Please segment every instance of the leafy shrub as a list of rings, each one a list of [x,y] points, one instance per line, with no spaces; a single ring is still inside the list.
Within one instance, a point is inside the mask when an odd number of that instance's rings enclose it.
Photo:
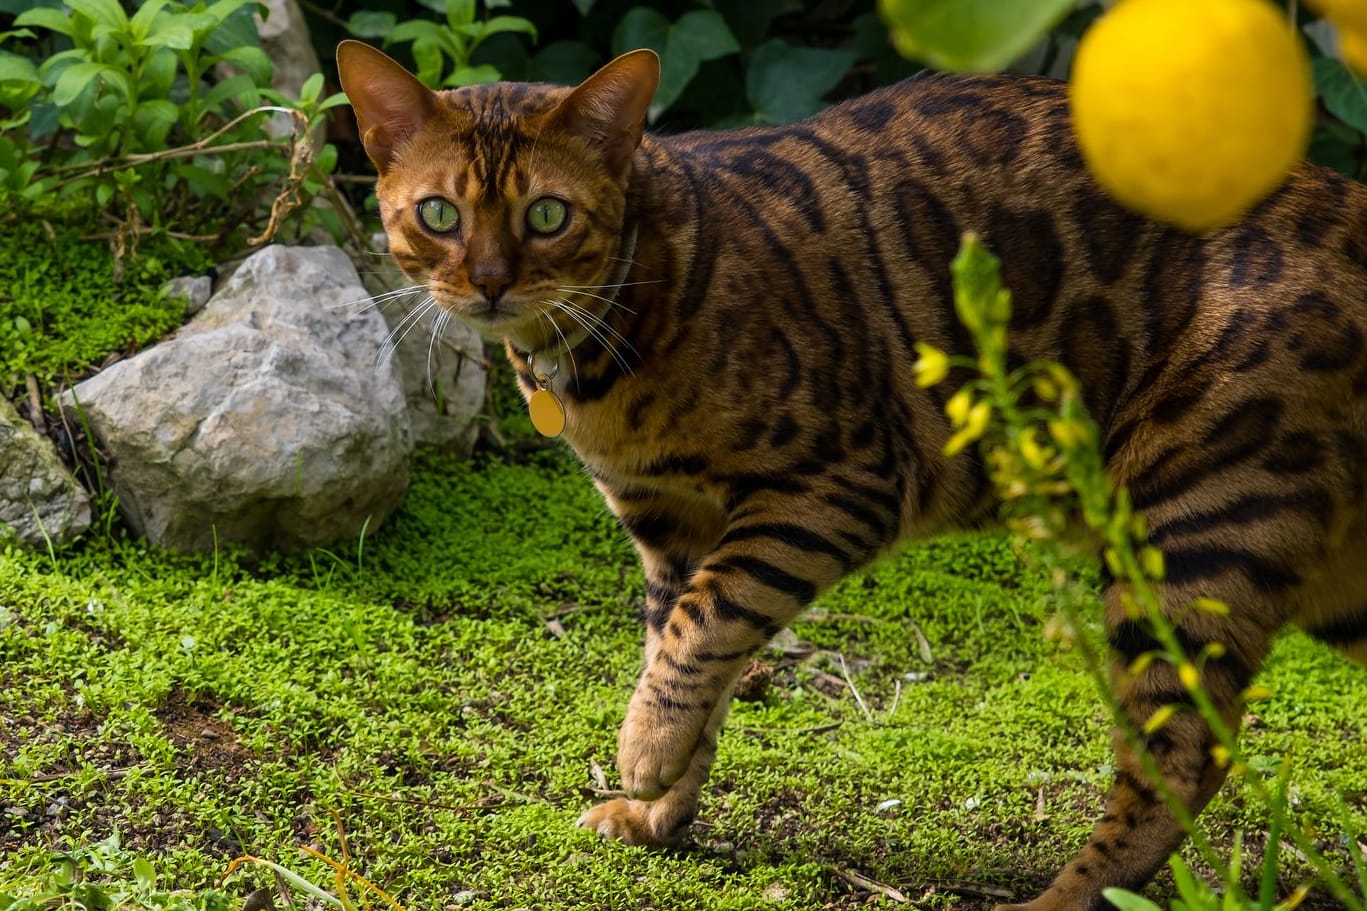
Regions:
[[[324,111],[342,98],[321,99],[321,77],[294,102],[269,90],[272,63],[262,50],[252,16],[255,0],[143,0],[130,16],[118,0],[66,0],[64,8],[44,4],[19,13],[11,30],[0,34],[0,109],[9,113],[0,122],[0,200],[12,217],[59,202],[99,212],[122,250],[147,233],[224,245],[258,233],[257,242],[275,231],[284,212],[301,204],[331,169],[336,153],[314,150],[310,135]],[[289,118],[288,136],[277,139],[267,129],[272,113]],[[236,74],[217,76],[226,66]]]

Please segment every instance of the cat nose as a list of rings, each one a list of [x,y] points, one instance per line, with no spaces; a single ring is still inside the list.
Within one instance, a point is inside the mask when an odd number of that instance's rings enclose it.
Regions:
[[[483,275],[472,275],[471,280],[472,284],[479,288],[490,303],[496,303],[501,297],[511,283],[511,276],[503,273],[495,273]]]

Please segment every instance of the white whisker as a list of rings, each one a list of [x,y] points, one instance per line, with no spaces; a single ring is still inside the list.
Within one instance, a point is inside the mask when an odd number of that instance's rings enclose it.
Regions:
[[[581,294],[604,302],[609,304],[610,308],[619,308],[632,315],[636,315],[636,311],[622,304],[613,298],[606,297],[581,288],[577,289],[570,287],[563,287],[555,289],[559,292],[569,294]]]
[[[433,375],[433,355],[438,339],[443,333],[451,314],[443,308],[438,310],[437,314],[433,321],[432,332],[429,342],[427,357],[427,381],[429,394],[435,402],[438,398]]]
[[[376,360],[377,369],[392,357],[397,348],[422,318],[436,306],[435,300],[429,296],[420,304],[408,312],[403,317],[389,332],[377,353]]]
[[[666,280],[644,280],[640,281],[609,283],[589,285],[567,285],[563,287],[577,290],[589,289],[592,290],[600,290],[658,283],[662,283]]]
[[[543,310],[538,310],[538,315],[547,322],[564,347],[565,353],[569,358],[571,363],[571,373],[576,383],[578,383],[577,363],[573,355],[573,351],[568,339],[564,332],[549,313]],[[556,301],[550,300],[545,300],[540,303],[554,306]]]
[[[567,300],[561,299],[561,303],[577,311],[595,323],[600,329],[605,330],[608,335],[617,340],[626,348],[634,354],[640,355],[630,341],[608,322],[585,308]]]
[[[327,305],[328,310],[340,310],[364,305],[355,311],[355,315],[359,315],[375,309],[383,309],[385,305],[406,297],[410,297],[424,290],[424,285],[415,285],[410,287],[388,291],[371,297],[350,301]]]
[[[562,299],[554,300],[555,306],[576,322],[608,351],[624,372],[630,376],[634,371],[616,346],[611,343],[611,338],[616,338],[635,355],[634,346],[612,327],[590,312]]]

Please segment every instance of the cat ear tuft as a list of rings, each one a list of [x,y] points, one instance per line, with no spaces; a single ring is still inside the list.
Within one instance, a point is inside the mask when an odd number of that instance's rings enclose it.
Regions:
[[[377,49],[356,40],[344,40],[339,45],[336,53],[340,82],[354,109],[362,141],[367,154],[382,174],[388,169],[398,146],[420,128],[422,124],[436,109],[436,95],[399,64]]]
[[[602,150],[609,168],[616,172],[624,168],[640,142],[650,104],[654,97],[660,78],[660,63],[658,55],[650,49],[640,49],[623,54],[604,66],[578,86],[553,112],[553,119],[564,128],[583,137]]]

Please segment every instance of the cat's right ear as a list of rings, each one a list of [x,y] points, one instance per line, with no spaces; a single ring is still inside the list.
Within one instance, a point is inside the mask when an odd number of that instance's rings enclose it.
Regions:
[[[604,66],[578,86],[553,112],[552,117],[564,128],[581,136],[600,149],[610,169],[623,169],[640,143],[649,108],[657,89],[660,77],[660,59],[653,50],[641,49],[623,54]]]
[[[354,109],[363,145],[369,157],[382,174],[388,169],[398,146],[419,129],[425,119],[437,109],[436,95],[399,64],[377,49],[356,40],[344,40],[339,45],[336,53],[340,82]]]

